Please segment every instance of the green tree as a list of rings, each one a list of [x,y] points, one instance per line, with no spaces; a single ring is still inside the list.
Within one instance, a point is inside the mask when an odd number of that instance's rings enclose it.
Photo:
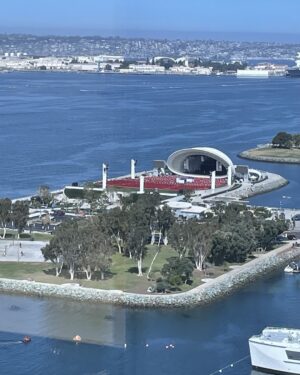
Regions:
[[[79,227],[80,223],[76,220],[70,220],[63,223],[56,231],[55,236],[59,247],[60,247],[63,260],[64,264],[67,266],[71,281],[74,280],[75,272],[80,264],[82,246],[82,242],[80,240]],[[49,243],[51,244],[52,239]]]
[[[273,147],[288,148],[290,148],[292,145],[292,139],[293,139],[292,135],[286,132],[280,132],[272,139],[272,143]]]
[[[193,259],[195,263],[196,269],[202,271],[204,267],[204,264],[211,252],[212,244],[212,237],[215,230],[215,225],[209,222],[207,223],[200,223],[195,220],[189,220],[187,224],[187,229],[188,235],[187,242],[187,246],[189,250],[189,254]]]
[[[101,279],[102,281],[105,277],[105,273],[108,271],[112,261],[111,257],[113,253],[113,248],[110,237],[106,232],[102,232],[98,230],[99,228],[97,221],[93,220],[82,222],[78,229],[79,229],[80,253],[78,265],[85,273],[88,280],[91,280],[96,271],[100,271]]]
[[[10,199],[6,198],[4,199],[0,199],[0,220],[1,226],[3,229],[3,234],[2,238],[5,238],[6,235],[7,225],[11,220],[11,215],[12,203]]]
[[[150,278],[151,273],[153,265],[160,251],[161,247],[161,244],[162,238],[165,245],[167,245],[168,241],[168,232],[176,220],[172,211],[168,206],[165,205],[161,208],[157,209],[156,213],[156,217],[155,228],[159,232],[159,236],[157,244],[157,249],[149,267],[147,275],[147,278]]]
[[[38,195],[40,199],[42,204],[47,206],[51,203],[52,199],[52,197],[49,186],[47,185],[41,185],[38,190]]]
[[[156,281],[156,285],[155,289],[157,293],[164,293],[168,290],[170,289],[170,285],[168,281],[167,280],[160,277]]]
[[[17,229],[18,233],[18,238],[20,238],[20,235],[23,231],[26,226],[28,218],[29,212],[29,207],[28,202],[22,201],[16,201],[16,202],[12,204],[12,213],[11,217],[14,224],[14,227]]]
[[[299,148],[300,146],[300,134],[294,134],[293,137],[293,143],[295,147]]]
[[[106,230],[110,235],[113,243],[117,248],[120,254],[124,252],[124,248],[126,243],[127,235],[129,229],[128,226],[128,213],[126,210],[122,210],[118,207],[108,211],[107,213],[101,213],[102,221],[102,230]]]
[[[128,248],[129,248],[133,258],[137,261],[138,275],[139,276],[143,276],[142,267],[142,262],[147,252],[147,248],[146,246],[148,242],[148,239],[150,235],[150,232],[148,227],[144,225],[137,225],[137,223],[135,223],[135,225],[130,229],[128,239]]]
[[[188,237],[187,224],[185,223],[181,223],[175,222],[169,232],[169,242],[174,249],[176,250],[178,254],[180,259],[184,258],[188,251]]]
[[[231,262],[244,262],[249,254],[254,251],[257,245],[257,239],[256,241],[254,230],[248,226],[244,225],[246,224],[242,222],[238,224],[224,226],[221,230],[216,231],[212,238],[211,260],[217,265],[221,265],[224,261]]]
[[[64,265],[61,246],[59,241],[56,236],[55,236],[51,238],[50,243],[41,249],[42,253],[44,257],[45,261],[50,261],[54,264],[56,272],[56,276],[58,277],[61,273]]]
[[[166,279],[169,284],[173,286],[178,286],[184,284],[182,283],[187,283],[191,280],[192,276],[193,269],[193,265],[189,258],[184,258],[172,257],[167,260],[167,263],[163,267],[161,273]]]

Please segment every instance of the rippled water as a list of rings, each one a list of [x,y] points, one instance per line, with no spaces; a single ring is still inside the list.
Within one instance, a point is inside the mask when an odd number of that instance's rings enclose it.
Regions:
[[[300,275],[285,275],[278,273],[265,280],[261,280],[237,293],[208,306],[189,309],[157,310],[129,309],[104,305],[91,305],[53,299],[43,299],[13,296],[1,296],[0,355],[0,366],[2,374],[83,374],[138,375],[167,374],[178,375],[195,373],[206,375],[248,355],[248,339],[251,335],[259,333],[265,326],[276,326],[299,327],[300,291]],[[248,358],[235,367],[224,370],[223,374],[242,375],[250,375],[251,371],[250,361]],[[69,341],[47,337],[48,335],[72,338],[75,333],[80,334],[84,340],[92,338],[100,344],[75,344]],[[25,333],[33,335],[33,341],[27,345],[16,343]],[[20,307],[11,313],[11,305]],[[12,339],[15,343],[8,343]]]
[[[152,159],[166,159],[171,152],[180,148],[195,146],[210,146],[219,148],[227,153],[236,162],[280,173],[290,181],[290,185],[271,195],[255,198],[253,202],[272,204],[300,208],[299,190],[300,186],[300,166],[251,162],[238,159],[236,155],[243,150],[269,141],[277,131],[300,132],[300,110],[299,101],[300,81],[286,78],[262,79],[238,79],[234,77],[147,76],[107,75],[51,73],[22,73],[0,74],[0,119],[1,135],[0,140],[1,172],[0,195],[9,197],[22,196],[34,193],[39,185],[45,183],[55,189],[71,182],[100,178],[100,166],[104,160],[109,162],[111,176],[129,173],[130,157],[137,158],[140,171],[152,167]],[[292,198],[281,198],[286,195]]]
[[[132,76],[42,73],[0,74],[0,171],[1,175],[0,196],[16,197],[32,194],[42,182],[56,188],[71,182],[98,178],[102,161],[110,162],[110,176],[128,173],[130,157],[136,158],[140,169],[150,168],[152,159],[165,159],[173,151],[179,148],[195,146],[213,146],[225,151],[236,162],[279,173],[291,181],[287,187],[252,199],[254,203],[278,206],[300,207],[300,179],[299,166],[248,162],[238,159],[237,152],[268,141],[278,131],[299,132],[300,107],[299,100],[300,81],[282,78],[262,80],[239,80],[233,77]],[[188,374],[208,375],[226,365],[248,354],[247,338],[267,325],[299,327],[300,287],[299,275],[284,275],[280,273],[252,285],[231,296],[206,307],[172,310],[134,310],[118,307],[78,303],[59,300],[0,295],[0,374],[96,374],[100,375],[169,374],[175,375]],[[253,375],[248,359],[222,373],[237,375]],[[75,345],[69,340],[77,333],[90,343]],[[28,346],[18,342],[26,334],[33,335],[33,340]]]

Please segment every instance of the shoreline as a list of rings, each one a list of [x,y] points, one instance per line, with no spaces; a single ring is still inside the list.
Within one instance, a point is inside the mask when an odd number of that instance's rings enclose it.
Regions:
[[[293,247],[291,242],[262,255],[255,259],[243,265],[186,292],[171,294],[151,294],[147,295],[130,293],[119,290],[105,290],[81,287],[74,284],[56,285],[24,280],[0,279],[0,293],[13,294],[18,294],[31,296],[63,298],[83,302],[89,301],[89,302],[110,304],[136,308],[170,308],[189,307],[211,303],[230,294],[255,280],[283,267],[293,260],[300,256],[300,247]]]
[[[242,159],[252,160],[257,161],[273,163],[294,164],[300,164],[300,158],[285,157],[267,156],[254,155],[253,152],[254,152],[260,149],[258,148],[254,148],[240,152],[237,156]]]

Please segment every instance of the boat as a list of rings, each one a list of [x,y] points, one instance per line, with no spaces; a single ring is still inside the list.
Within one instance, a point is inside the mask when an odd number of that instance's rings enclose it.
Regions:
[[[294,78],[300,78],[300,52],[298,52],[296,59],[296,66],[292,68],[287,70],[287,76]]]
[[[300,329],[279,328],[273,327],[266,327],[260,335],[253,336],[249,339],[249,343],[251,362],[253,369],[267,373],[276,374],[283,374],[300,375]]]
[[[300,269],[299,265],[295,262],[290,263],[288,266],[285,267],[284,272],[289,273],[300,273]]]

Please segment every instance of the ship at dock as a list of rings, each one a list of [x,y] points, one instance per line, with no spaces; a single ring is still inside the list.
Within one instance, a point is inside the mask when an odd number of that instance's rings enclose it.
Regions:
[[[296,59],[296,63],[295,67],[292,68],[287,70],[287,76],[294,78],[300,78],[300,52],[298,52],[297,55]]]

